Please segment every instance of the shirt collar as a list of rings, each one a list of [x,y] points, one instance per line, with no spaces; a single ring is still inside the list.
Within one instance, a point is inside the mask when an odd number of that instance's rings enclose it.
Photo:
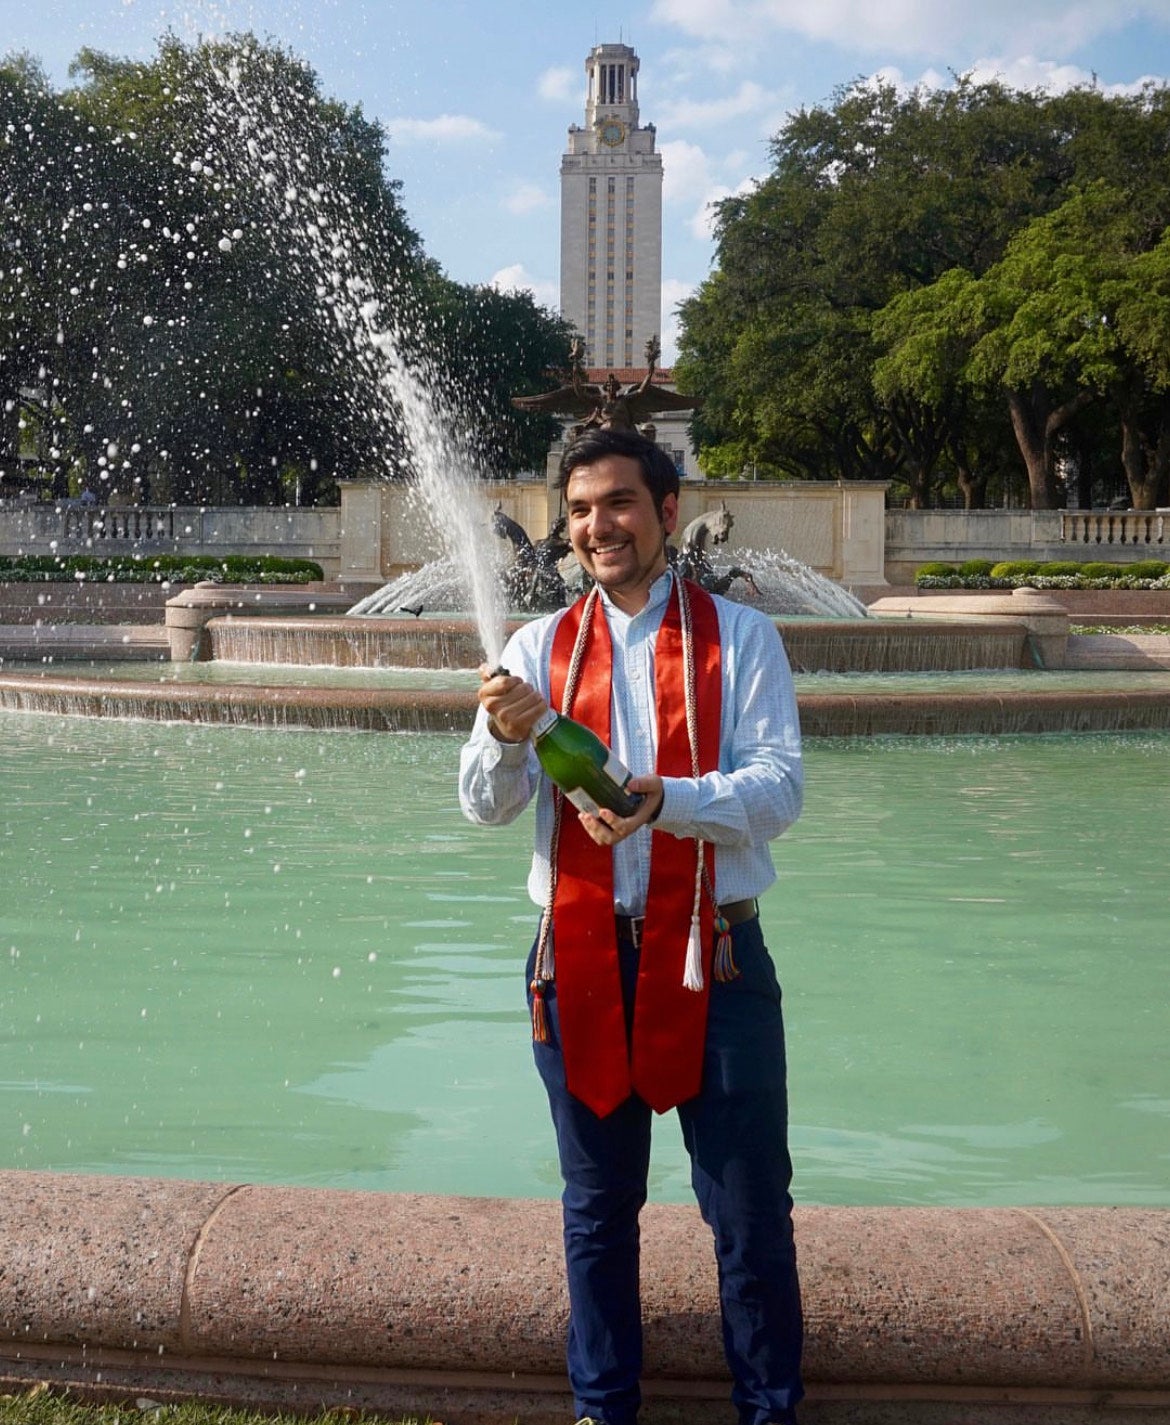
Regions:
[[[650,588],[646,605],[636,615],[630,615],[616,605],[603,587],[597,586],[606,616],[611,622],[615,619],[628,623],[639,617],[659,614],[664,609],[672,591],[674,575],[673,567],[668,564],[667,568],[654,582]]]

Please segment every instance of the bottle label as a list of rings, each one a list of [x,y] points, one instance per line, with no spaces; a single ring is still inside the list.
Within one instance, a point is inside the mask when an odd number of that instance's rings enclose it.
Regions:
[[[626,783],[630,780],[632,774],[611,751],[603,770],[605,775],[619,787],[624,788]]]
[[[583,788],[579,787],[565,793],[567,799],[579,810],[594,816],[598,815],[600,809],[598,805]]]

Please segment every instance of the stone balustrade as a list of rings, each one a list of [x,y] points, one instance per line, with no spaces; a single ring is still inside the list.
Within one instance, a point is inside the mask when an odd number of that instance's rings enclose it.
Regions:
[[[174,507],[158,506],[140,506],[100,508],[93,505],[68,503],[59,507],[60,513],[61,539],[67,544],[91,546],[98,550],[106,544],[127,543],[138,545],[173,545],[182,529],[183,514]]]
[[[71,500],[0,507],[0,555],[159,554],[254,555],[270,554],[313,559],[320,563],[327,575],[337,575],[340,511],[336,508],[145,506],[100,506]]]
[[[1076,545],[1135,546],[1151,546],[1152,557],[1162,557],[1160,546],[1170,547],[1170,510],[1142,511],[1132,510],[1118,511],[1089,510],[1085,511],[1064,511],[1061,515],[1061,537],[1065,542]]]

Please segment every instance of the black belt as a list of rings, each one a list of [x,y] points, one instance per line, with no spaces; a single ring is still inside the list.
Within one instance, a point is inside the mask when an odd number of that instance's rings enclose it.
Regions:
[[[758,902],[754,897],[724,904],[717,908],[717,913],[722,916],[729,926],[734,926],[755,918],[758,914]],[[618,940],[633,944],[636,948],[640,947],[644,930],[645,916],[633,917],[619,914],[614,916]]]

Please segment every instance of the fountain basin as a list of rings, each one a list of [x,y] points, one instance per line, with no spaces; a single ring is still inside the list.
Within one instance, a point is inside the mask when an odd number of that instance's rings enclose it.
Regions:
[[[298,618],[254,618],[247,616],[208,619],[203,632],[203,645],[210,660],[262,665],[318,666],[356,668],[477,668],[484,656],[477,627],[467,619],[447,617],[417,618],[339,618],[326,616]]]
[[[173,661],[188,661],[209,656],[210,648],[203,632],[210,618],[297,616],[318,611],[340,613],[353,603],[353,595],[343,591],[323,589],[319,586],[291,585],[225,585],[210,581],[202,581],[166,600],[164,622]]]
[[[895,596],[877,599],[869,606],[874,615],[897,615],[916,620],[944,615],[959,622],[980,622],[987,620],[1019,619],[1024,623],[1032,663],[1039,668],[1059,668],[1064,666],[1070,623],[1069,615],[1064,606],[1041,591],[1022,586],[1008,593]]]
[[[0,671],[0,709],[21,712],[247,726],[395,732],[465,732],[470,729],[476,706],[473,687],[422,688],[308,685],[254,681],[223,683],[159,681],[64,673]],[[851,690],[835,685],[833,691],[797,690],[802,729],[805,737],[863,737],[883,735],[947,735],[1152,730],[1170,727],[1170,683],[1156,678],[1135,686],[1104,686],[1090,675],[1081,683],[1048,688],[1039,674],[1016,686],[885,691],[871,686]]]
[[[484,658],[478,634],[470,620],[455,618],[253,618],[245,613],[206,619],[201,645],[212,659],[254,664],[346,666],[476,667]],[[875,672],[1034,667],[1026,621],[1001,617],[964,622],[940,618],[915,620],[911,629],[906,619],[856,619],[777,618],[794,672]]]
[[[10,1385],[44,1381],[104,1394],[172,1399],[190,1394],[254,1406],[347,1406],[491,1425],[557,1425],[572,1415],[562,1368],[567,1302],[559,1254],[560,1207],[549,1201],[403,1195],[140,1178],[123,1179],[9,1171],[0,1175],[0,1380]],[[821,1423],[1059,1420],[1063,1425],[1143,1411],[1160,1420],[1170,1404],[1170,1211],[1153,1209],[796,1208],[806,1327],[807,1417]],[[716,1282],[708,1235],[693,1207],[650,1205],[642,1214],[647,1425],[712,1425],[728,1418]]]

